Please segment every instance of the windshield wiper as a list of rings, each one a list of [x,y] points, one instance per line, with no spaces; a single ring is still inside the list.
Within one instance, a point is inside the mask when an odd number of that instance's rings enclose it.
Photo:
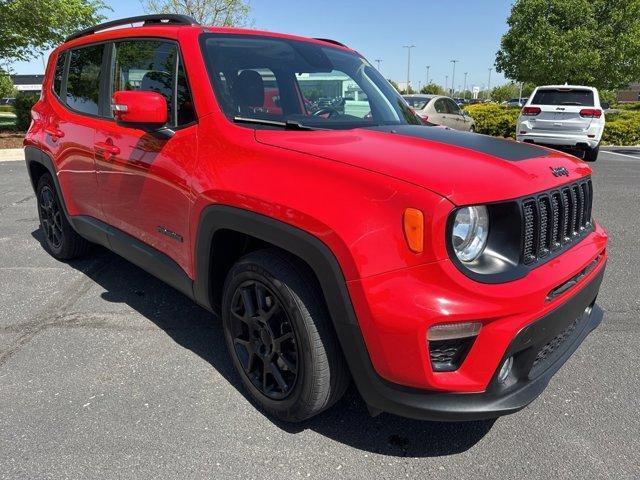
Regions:
[[[279,121],[255,118],[247,117],[243,117],[237,116],[232,119],[236,123],[244,123],[280,127],[289,130],[319,130],[319,128],[315,128],[310,126],[304,125],[299,122],[290,120],[283,121]]]

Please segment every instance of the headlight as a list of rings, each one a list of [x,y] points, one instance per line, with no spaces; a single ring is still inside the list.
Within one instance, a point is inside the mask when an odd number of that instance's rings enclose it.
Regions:
[[[457,257],[463,262],[471,262],[479,257],[486,245],[488,236],[489,222],[488,212],[486,206],[471,206],[469,207],[464,207],[457,211],[454,221],[452,232],[452,244]]]

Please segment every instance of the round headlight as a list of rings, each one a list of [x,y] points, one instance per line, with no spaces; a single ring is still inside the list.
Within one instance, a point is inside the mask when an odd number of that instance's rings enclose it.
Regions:
[[[483,251],[486,245],[488,236],[489,220],[487,208],[484,206],[472,206],[459,209],[456,214],[452,232],[452,244],[457,257],[463,262],[470,262],[478,258]]]

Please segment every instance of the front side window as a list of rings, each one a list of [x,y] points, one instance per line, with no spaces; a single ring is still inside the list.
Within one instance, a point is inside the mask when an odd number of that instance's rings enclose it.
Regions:
[[[169,125],[179,125],[189,123],[195,119],[195,112],[184,69],[179,59],[178,49],[176,43],[159,40],[128,40],[115,43],[115,50],[113,61],[112,93],[116,91],[129,90],[154,91],[164,96],[167,102]]]
[[[81,113],[92,115],[98,115],[99,111],[99,88],[101,81],[101,71],[102,59],[105,45],[101,44],[71,50],[70,57],[66,93],[66,104],[72,109]]]
[[[448,113],[458,115],[462,114],[461,113],[459,106],[452,100],[450,99],[445,99],[447,106]]]
[[[418,124],[418,120],[395,89],[362,57],[354,52],[335,47],[309,42],[263,36],[241,35],[206,34],[203,43],[203,51],[216,97],[221,108],[230,120],[240,122],[251,120],[270,122],[274,124],[292,122],[313,128],[339,129],[383,125]]]

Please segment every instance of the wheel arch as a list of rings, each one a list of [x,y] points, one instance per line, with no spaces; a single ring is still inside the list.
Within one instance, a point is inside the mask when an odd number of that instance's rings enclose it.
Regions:
[[[64,214],[71,223],[63,193],[57,177],[53,160],[50,155],[38,148],[33,146],[25,146],[25,160],[27,169],[34,192],[36,192],[38,182],[41,176],[46,173],[50,174],[52,178],[58,194]]]

